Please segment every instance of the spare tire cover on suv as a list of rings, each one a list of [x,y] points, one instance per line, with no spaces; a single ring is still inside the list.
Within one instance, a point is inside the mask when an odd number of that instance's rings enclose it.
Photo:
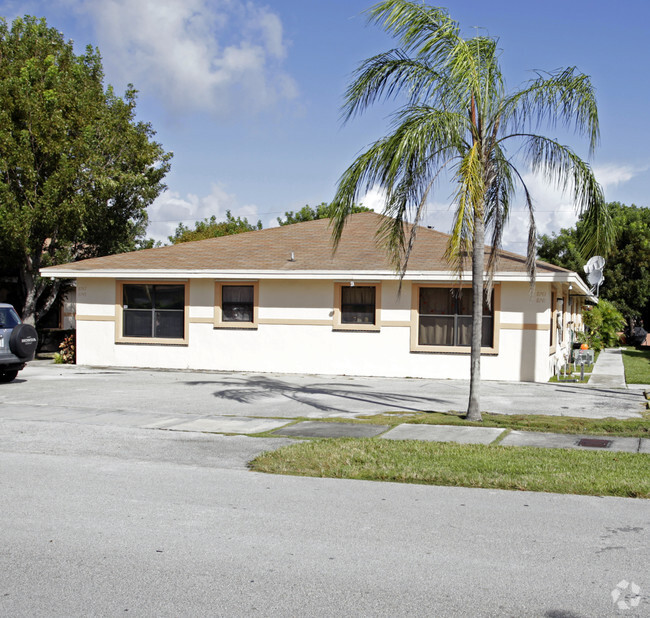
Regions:
[[[13,328],[9,342],[11,352],[22,360],[31,360],[35,354],[38,342],[37,330],[33,326],[26,324],[19,324]]]

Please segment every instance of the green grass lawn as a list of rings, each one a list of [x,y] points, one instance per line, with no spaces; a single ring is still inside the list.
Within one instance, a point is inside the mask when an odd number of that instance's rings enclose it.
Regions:
[[[511,415],[483,413],[483,422],[466,421],[461,414],[430,412],[381,414],[346,420],[340,418],[318,419],[322,422],[359,422],[394,426],[405,422],[413,424],[434,424],[486,427],[571,434],[581,434],[626,437],[641,437],[650,438],[650,417],[637,419],[616,419],[612,418],[596,419],[573,417],[538,415]],[[305,418],[300,420],[314,420]]]
[[[251,469],[263,472],[296,475],[458,486],[594,495],[650,498],[650,455],[644,454],[519,447],[510,447],[412,441],[344,438],[306,440],[260,456],[251,463]],[[453,413],[419,412],[373,415],[345,421],[340,418],[326,419],[335,422],[348,422],[394,426],[404,423],[477,426],[568,434],[650,438],[650,412],[642,419],[594,419],[537,415],[503,415],[483,413],[483,422],[470,422]]]
[[[250,464],[253,470],[270,473],[324,477],[514,490],[540,491],[555,493],[650,498],[650,455],[630,453],[598,452],[520,447],[510,447],[412,441],[344,438],[307,441],[291,445],[259,456]]]
[[[625,379],[628,384],[650,384],[650,351],[646,350],[639,350],[629,347],[623,348],[622,352],[625,374]]]
[[[498,489],[538,491],[571,494],[650,498],[650,454],[574,450],[427,442],[423,441],[339,438],[306,440],[257,457],[249,466],[254,470],[268,473]],[[468,422],[458,413],[421,412],[407,413],[400,412],[371,415],[354,419],[331,418],[322,421],[376,424],[395,426],[403,423],[478,426],[518,430],[620,437],[650,438],[650,410],[641,419],[594,419],[538,415],[504,415],[483,413],[483,422]],[[650,383],[650,353],[625,349],[626,376],[630,365],[636,367],[637,383]]]

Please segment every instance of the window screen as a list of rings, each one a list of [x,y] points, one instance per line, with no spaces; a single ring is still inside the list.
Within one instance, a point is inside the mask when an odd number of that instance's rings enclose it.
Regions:
[[[471,346],[472,324],[472,290],[468,288],[434,288],[420,288],[419,307],[418,345],[467,347]],[[493,347],[493,328],[494,322],[492,309],[484,301],[483,306],[482,339],[481,347]]]
[[[356,286],[352,287],[341,287],[341,324],[375,324],[376,306],[376,288],[373,286]]]
[[[250,285],[222,285],[222,322],[248,322],[252,323],[254,320],[254,286]]]
[[[160,338],[171,339],[184,337],[185,285],[124,284],[123,289],[123,337]]]

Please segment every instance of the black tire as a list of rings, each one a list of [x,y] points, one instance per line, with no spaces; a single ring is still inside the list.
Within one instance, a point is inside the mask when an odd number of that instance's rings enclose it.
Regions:
[[[36,329],[32,326],[27,324],[18,324],[13,330],[11,334],[9,343],[11,352],[23,361],[31,360],[35,355],[38,343],[38,337]]]
[[[15,379],[19,371],[15,370],[13,371],[0,372],[0,383],[6,383],[10,382]]]

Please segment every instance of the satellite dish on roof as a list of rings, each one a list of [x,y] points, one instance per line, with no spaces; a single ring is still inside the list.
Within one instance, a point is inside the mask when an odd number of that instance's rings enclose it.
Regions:
[[[587,275],[588,282],[592,285],[591,292],[598,296],[599,288],[602,284],[604,282],[603,269],[605,265],[605,259],[601,256],[593,256],[583,268],[584,271]]]
[[[594,256],[589,259],[587,263],[583,268],[586,273],[588,273],[593,270],[598,270],[602,271],[604,267],[605,263],[605,259],[601,256]]]

